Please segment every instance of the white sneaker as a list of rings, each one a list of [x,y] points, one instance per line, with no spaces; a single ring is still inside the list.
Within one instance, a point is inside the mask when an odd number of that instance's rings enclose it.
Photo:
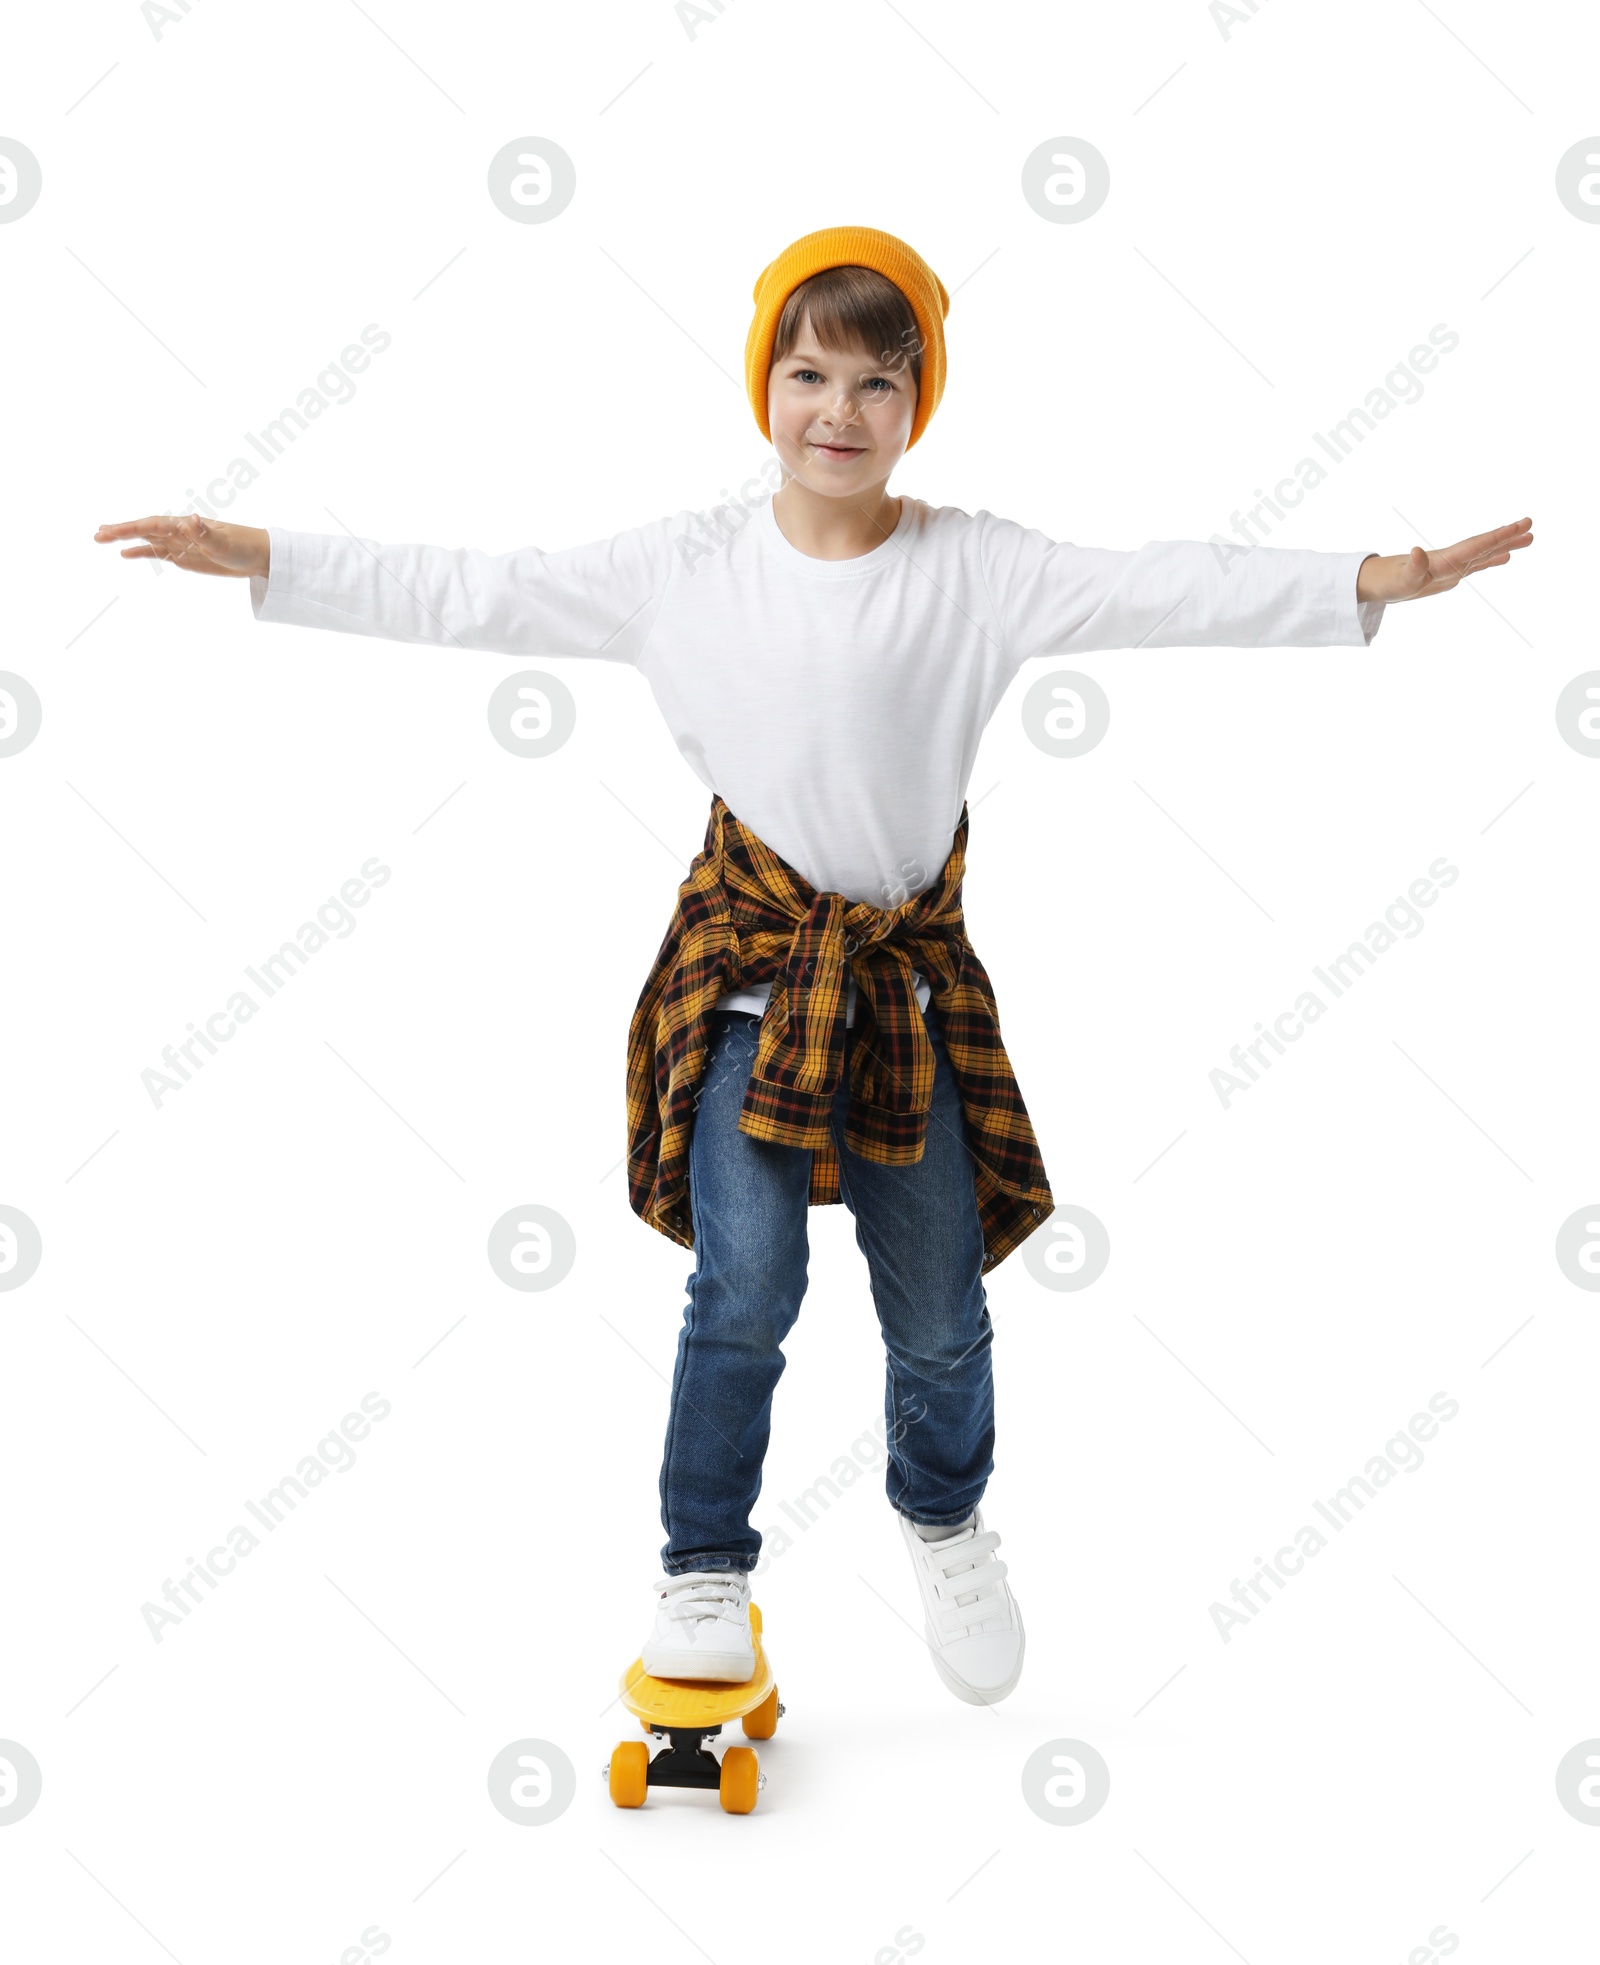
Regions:
[[[974,1510],[971,1520],[939,1541],[925,1541],[909,1518],[899,1513],[900,1530],[914,1564],[925,1610],[925,1636],[936,1671],[955,1696],[972,1704],[992,1704],[1010,1694],[1021,1676],[1025,1637],[1019,1606],[1006,1583],[1007,1564],[993,1553],[1001,1539],[997,1532],[984,1530],[981,1509]]]
[[[655,1677],[741,1683],[755,1676],[755,1653],[749,1618],[751,1591],[748,1575],[726,1570],[706,1570],[659,1576],[651,1584],[657,1594],[655,1625],[641,1652],[643,1671]]]

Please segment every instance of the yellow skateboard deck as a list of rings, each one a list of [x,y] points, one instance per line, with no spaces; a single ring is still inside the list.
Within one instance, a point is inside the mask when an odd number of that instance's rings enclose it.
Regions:
[[[753,1749],[729,1746],[719,1762],[701,1743],[737,1718],[747,1738],[770,1739],[783,1708],[778,1702],[776,1683],[763,1648],[761,1610],[752,1602],[749,1614],[755,1657],[753,1676],[741,1683],[659,1678],[646,1673],[639,1657],[624,1672],[619,1685],[622,1704],[652,1735],[669,1735],[670,1745],[652,1759],[649,1748],[641,1741],[620,1742],[606,1768],[612,1800],[620,1807],[642,1806],[649,1785],[716,1788],[725,1811],[749,1813],[764,1782]]]

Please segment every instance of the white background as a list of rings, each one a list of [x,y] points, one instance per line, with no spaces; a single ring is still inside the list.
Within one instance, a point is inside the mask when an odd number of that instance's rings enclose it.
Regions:
[[[1557,1228],[1596,1199],[1594,821],[1599,766],[1560,739],[1555,698],[1598,658],[1591,619],[1597,228],[1557,201],[1556,160],[1595,131],[1596,30],[1573,8],[1270,2],[1225,37],[1200,0],[1094,10],[733,2],[691,36],[666,0],[591,8],[200,4],[155,35],[131,0],[14,18],[0,128],[39,156],[44,196],[1,240],[9,359],[5,658],[44,700],[39,739],[0,766],[7,942],[1,1200],[38,1224],[44,1261],[0,1306],[1,1734],[38,1758],[43,1797],[0,1837],[6,1953],[30,1960],[333,1961],[489,1958],[1250,1960],[1413,1960],[1442,1925],[1471,1961],[1577,1956],[1589,1940],[1598,1836],[1559,1805],[1556,1763],[1599,1729],[1594,1538],[1595,1301],[1557,1267]],[[880,1470],[864,1475],[758,1581],[786,1713],[750,1818],[673,1790],[616,1811],[598,1769],[632,1724],[610,1700],[648,1625],[666,1390],[691,1259],[632,1215],[622,1180],[624,1035],[708,806],[633,669],[553,658],[580,715],[566,748],[530,764],[492,741],[485,699],[515,662],[255,624],[244,586],[121,561],[98,523],[181,510],[372,321],[393,345],[226,513],[245,523],[502,549],[577,544],[722,495],[767,461],[740,380],[753,279],[794,236],[842,222],[901,234],[952,289],[945,402],[890,488],[1115,548],[1221,532],[1441,321],[1461,344],[1274,535],[1281,544],[1394,553],[1533,514],[1538,544],[1448,596],[1390,609],[1371,649],[1126,652],[1092,659],[1113,722],[1087,758],[1055,761],[1027,741],[1018,705],[1051,662],[1028,662],[986,733],[973,779],[967,910],[1057,1196],[1105,1223],[1112,1260],[1091,1290],[1056,1293],[1011,1259],[991,1278],[1000,1437],[986,1500],[1029,1630],[1023,1682],[996,1710],[960,1706],[936,1680]],[[789,1347],[757,1522],[764,1529],[882,1413],[882,1350],[847,1210],[812,1212],[812,1287]],[[394,873],[339,940],[158,1111],[140,1077],[374,854]],[[1442,854],[1461,874],[1406,940],[1227,1111],[1207,1079]],[[1209,1610],[1441,1391],[1460,1414],[1279,1597],[1224,1644]],[[357,1453],[158,1645],[140,1612],[372,1392],[393,1406]],[[576,161],[577,197],[551,224],[512,224],[486,195],[488,159],[519,136],[551,137]],[[1055,136],[1087,138],[1110,161],[1110,199],[1084,224],[1047,224],[1020,194],[1022,159]],[[532,1202],[573,1224],[578,1264],[548,1295],[508,1290],[485,1258],[490,1224]],[[1057,1738],[1091,1743],[1112,1770],[1108,1804],[1080,1827],[1041,1821],[1021,1794],[1023,1762]],[[568,1754],[579,1786],[559,1820],[517,1827],[489,1804],[490,1760],[528,1737]]]

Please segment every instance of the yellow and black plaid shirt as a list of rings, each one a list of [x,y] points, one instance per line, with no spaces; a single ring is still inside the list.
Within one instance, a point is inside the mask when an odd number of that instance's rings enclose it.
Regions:
[[[705,841],[679,889],[675,910],[630,1022],[627,1066],[629,1204],[650,1226],[686,1248],[695,1246],[688,1197],[689,1150],[699,1088],[712,1041],[712,1007],[724,993],[770,980],[773,985],[738,1126],[750,1138],[812,1149],[809,1205],[840,1204],[839,1163],[828,1120],[844,1061],[847,971],[857,982],[845,1144],[857,1156],[888,1166],[920,1162],[936,1061],[910,979],[915,968],[927,979],[967,1121],[987,1273],[1053,1211],[1054,1203],[1034,1133],[1003,1044],[991,982],[966,933],[960,899],[969,819],[965,803],[940,880],[892,911],[815,889],[714,796]]]

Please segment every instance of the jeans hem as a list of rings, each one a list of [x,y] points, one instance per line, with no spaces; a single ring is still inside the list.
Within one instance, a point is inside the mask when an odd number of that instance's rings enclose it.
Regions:
[[[952,1526],[966,1521],[980,1504],[976,1502],[964,1510],[948,1517],[920,1518],[915,1516],[891,1502],[896,1512],[915,1525],[930,1526]]]

